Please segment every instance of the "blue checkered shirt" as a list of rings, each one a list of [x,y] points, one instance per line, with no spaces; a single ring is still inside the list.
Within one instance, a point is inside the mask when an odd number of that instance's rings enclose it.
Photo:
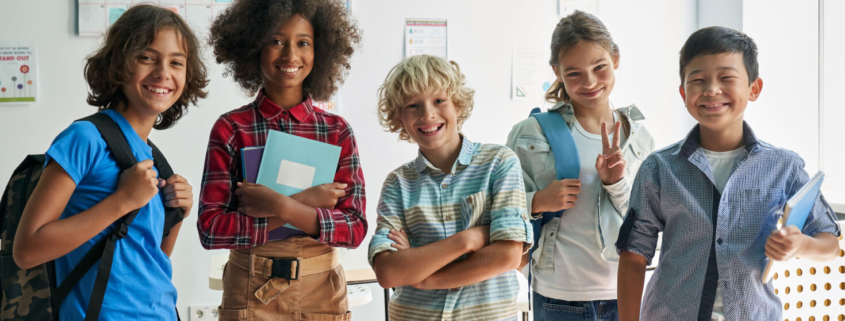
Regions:
[[[617,250],[643,255],[651,265],[660,231],[663,235],[658,265],[646,288],[640,315],[641,320],[710,320],[717,285],[721,285],[726,320],[781,320],[782,308],[771,282],[765,284],[760,281],[762,272],[767,262],[764,246],[769,235],[776,227],[787,200],[809,180],[803,161],[796,153],[758,141],[748,125],[744,123],[745,151],[735,159],[731,175],[722,193],[716,189],[711,168],[699,145],[700,130],[697,125],[684,140],[653,153],[643,163],[633,184],[630,205],[617,242]],[[821,233],[840,234],[834,212],[820,194],[802,232],[811,236]]]

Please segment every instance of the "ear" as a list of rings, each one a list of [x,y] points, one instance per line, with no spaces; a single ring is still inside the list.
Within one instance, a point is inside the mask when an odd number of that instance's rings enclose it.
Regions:
[[[551,66],[556,77],[558,81],[563,82],[563,80],[560,74],[560,70],[558,65],[556,64],[552,64]]]
[[[612,55],[612,59],[613,67],[614,70],[618,69],[619,65],[620,55]]]
[[[763,88],[763,83],[762,79],[758,77],[751,85],[751,92],[749,97],[749,101],[756,101],[756,100],[759,96],[760,95]]]
[[[679,87],[679,91],[683,101],[686,103],[686,97],[685,91],[683,85],[680,85]]]

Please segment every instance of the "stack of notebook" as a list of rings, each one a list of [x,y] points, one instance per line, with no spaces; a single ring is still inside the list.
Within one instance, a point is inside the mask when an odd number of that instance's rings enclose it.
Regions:
[[[266,146],[249,147],[241,149],[242,171],[245,182],[264,185],[281,194],[290,196],[310,187],[333,182],[337,168],[341,147],[277,131],[271,130],[268,135]],[[287,224],[270,232],[270,240],[284,239],[293,235],[306,235],[291,224]]]

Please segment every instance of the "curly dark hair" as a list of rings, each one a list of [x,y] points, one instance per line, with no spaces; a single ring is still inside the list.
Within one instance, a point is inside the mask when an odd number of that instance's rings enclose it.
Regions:
[[[100,109],[115,109],[120,103],[127,104],[127,98],[121,86],[132,77],[133,72],[132,68],[137,56],[153,42],[158,31],[167,28],[172,28],[180,35],[187,54],[185,87],[179,99],[168,109],[160,114],[154,126],[155,129],[166,129],[171,127],[186,113],[189,104],[196,105],[198,99],[207,97],[207,92],[203,90],[209,83],[206,68],[201,59],[200,43],[190,28],[180,16],[169,10],[151,5],[136,5],[125,12],[108,30],[103,46],[88,57],[84,69],[84,74],[90,88],[87,103]]]
[[[305,79],[303,85],[303,94],[309,94],[316,100],[328,100],[336,91],[350,69],[350,58],[354,51],[353,46],[360,41],[360,33],[353,20],[349,15],[342,1],[334,0],[236,0],[232,6],[214,20],[210,30],[209,44],[213,46],[217,63],[226,65],[224,76],[231,75],[240,86],[250,94],[254,94],[263,87],[263,80],[260,64],[260,56],[263,48],[272,38],[273,33],[285,22],[294,15],[300,15],[310,22],[314,30],[314,39],[315,57],[312,71]]]

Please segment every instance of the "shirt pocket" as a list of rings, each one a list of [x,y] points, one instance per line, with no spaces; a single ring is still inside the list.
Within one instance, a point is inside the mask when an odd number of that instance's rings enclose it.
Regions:
[[[776,229],[778,219],[783,215],[784,199],[783,190],[779,189],[770,189],[750,188],[742,190],[741,199],[741,211],[739,215],[740,228],[747,234],[751,234],[755,235],[761,233],[767,234]]]
[[[640,143],[632,140],[628,147],[628,150],[624,153],[624,157],[626,162],[626,173],[630,178],[636,175],[639,168],[642,163],[649,154],[646,148],[640,145]]]
[[[549,143],[543,139],[535,136],[521,136],[516,139],[515,152],[519,158],[523,170],[528,174],[533,176],[545,170],[547,165],[549,155],[551,151]]]
[[[462,199],[461,202],[461,213],[464,225],[464,229],[468,229],[474,227],[484,225],[484,212],[486,200],[486,191],[481,191],[471,195]]]

